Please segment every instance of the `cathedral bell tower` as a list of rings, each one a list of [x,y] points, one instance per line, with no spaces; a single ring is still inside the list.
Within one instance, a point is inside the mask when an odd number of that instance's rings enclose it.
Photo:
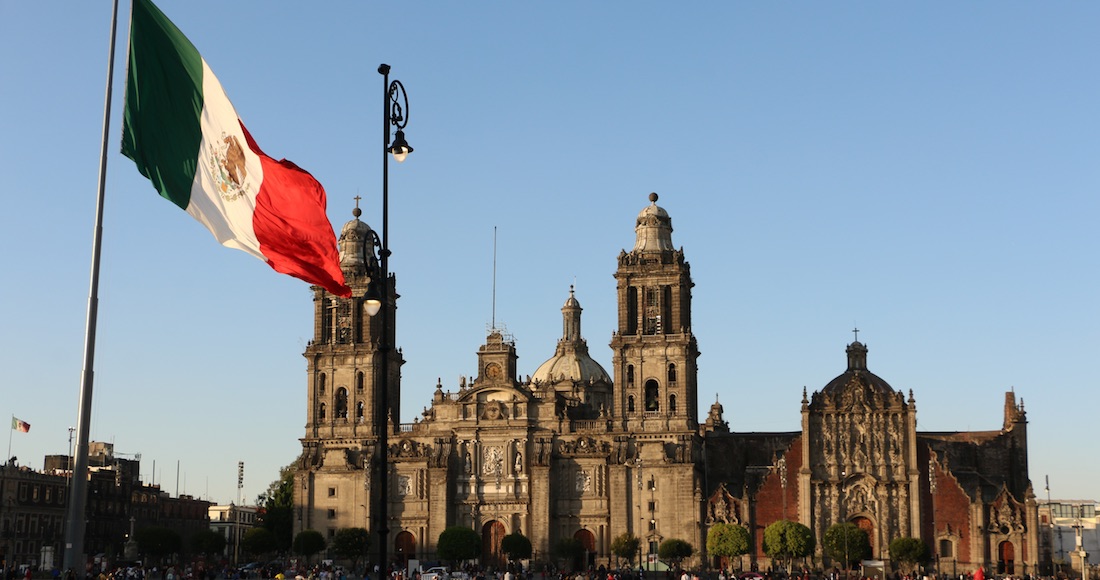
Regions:
[[[295,532],[320,526],[352,527],[361,525],[372,502],[367,500],[371,486],[371,456],[375,453],[379,426],[377,405],[379,389],[388,388],[388,428],[391,434],[399,427],[401,353],[393,347],[395,338],[396,288],[394,275],[385,281],[387,302],[382,305],[389,317],[389,331],[383,342],[389,346],[388,377],[381,376],[383,354],[380,317],[371,317],[366,311],[364,298],[373,273],[378,271],[376,249],[377,234],[359,218],[361,211],[357,206],[353,211],[354,219],[344,224],[339,237],[340,265],[353,294],[349,299],[336,296],[317,286],[312,286],[314,305],[314,333],[304,352],[307,363],[307,383],[306,428],[295,483]],[[361,506],[359,514],[327,507],[324,502],[337,497],[346,498],[352,495],[363,495],[362,501],[340,503]]]
[[[691,331],[691,287],[690,265],[685,261],[683,251],[674,248],[671,237],[672,227],[668,213],[656,204],[658,196],[653,192],[649,197],[651,204],[639,213],[635,227],[636,241],[632,251],[619,253],[617,273],[618,329],[612,337],[615,417],[624,429],[642,431],[652,429],[694,431],[697,427],[697,342]]]

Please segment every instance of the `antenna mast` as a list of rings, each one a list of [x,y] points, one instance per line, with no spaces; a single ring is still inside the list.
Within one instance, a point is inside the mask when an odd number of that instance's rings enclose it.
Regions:
[[[492,329],[496,330],[495,321],[495,312],[496,290],[496,278],[497,256],[497,227],[494,225],[493,248],[493,262],[492,285],[492,298],[491,325]]]

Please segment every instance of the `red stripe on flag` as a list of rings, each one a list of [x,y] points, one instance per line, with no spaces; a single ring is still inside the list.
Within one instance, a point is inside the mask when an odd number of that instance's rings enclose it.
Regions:
[[[351,290],[346,284],[340,265],[335,234],[326,212],[327,200],[323,187],[311,174],[286,159],[276,161],[263,153],[242,123],[241,127],[251,150],[259,156],[263,170],[263,180],[257,194],[253,220],[253,226],[262,253],[273,269],[322,287],[336,295],[350,298]]]

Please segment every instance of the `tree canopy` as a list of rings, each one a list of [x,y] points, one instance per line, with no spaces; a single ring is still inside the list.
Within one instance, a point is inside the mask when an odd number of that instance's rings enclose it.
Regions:
[[[640,544],[641,540],[629,532],[625,532],[613,539],[610,549],[612,553],[618,557],[626,560],[632,564],[635,558],[639,553]]]
[[[370,533],[365,528],[359,527],[343,528],[336,531],[330,543],[330,550],[336,557],[352,561],[352,570],[357,569],[360,559],[366,556],[370,545]]]
[[[512,561],[530,558],[532,554],[532,543],[527,537],[517,531],[502,538],[501,549],[508,557]]]
[[[691,544],[684,540],[676,538],[670,538],[662,541],[658,548],[658,556],[663,560],[672,562],[676,568],[680,568],[682,561],[694,554],[694,548]]]
[[[241,539],[240,549],[246,553],[257,557],[274,552],[278,549],[278,545],[276,536],[271,530],[261,527],[255,527],[246,531]]]
[[[295,536],[292,547],[294,552],[306,557],[307,563],[312,556],[325,548],[326,544],[324,536],[319,532],[315,530],[304,530]]]
[[[182,547],[182,539],[176,531],[167,528],[154,526],[139,529],[134,533],[134,539],[137,543],[140,551],[147,556],[156,560],[160,560],[169,555],[180,551]]]
[[[293,483],[296,470],[296,463],[292,463],[280,469],[279,478],[272,482],[267,489],[257,497],[256,502],[260,509],[258,519],[259,525],[271,531],[276,539],[276,548],[279,552],[291,549],[293,536]]]
[[[454,526],[446,529],[440,534],[437,545],[437,556],[441,559],[455,564],[460,561],[478,558],[481,552],[481,537],[477,532],[469,528],[461,526]]]
[[[224,535],[213,530],[208,529],[204,529],[195,532],[191,535],[189,544],[191,552],[196,554],[211,555],[220,555],[224,550],[226,546],[226,540]]]
[[[707,535],[706,546],[708,555],[728,559],[737,557],[749,552],[750,546],[750,538],[748,530],[741,525],[726,523],[718,523],[711,526]]]
[[[576,568],[582,559],[584,552],[584,546],[577,538],[571,537],[563,537],[554,545],[553,552],[554,556],[566,562],[569,567]]]
[[[930,551],[928,547],[922,540],[909,537],[900,537],[891,541],[889,545],[889,551],[891,559],[901,564],[904,571],[912,571],[917,566],[930,560]]]
[[[765,529],[763,547],[765,554],[775,559],[786,560],[789,570],[792,558],[802,558],[812,554],[815,548],[815,541],[812,533],[809,528],[799,523],[786,520],[779,520],[771,524]]]
[[[870,556],[871,552],[870,542],[866,532],[850,522],[835,523],[827,529],[823,537],[823,547],[829,558],[843,564],[844,569],[850,568],[852,564]]]

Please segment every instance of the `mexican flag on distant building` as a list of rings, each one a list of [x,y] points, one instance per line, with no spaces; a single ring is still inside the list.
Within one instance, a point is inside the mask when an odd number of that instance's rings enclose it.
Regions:
[[[30,429],[30,424],[24,421],[18,419],[14,416],[12,416],[12,429],[15,430],[26,433],[28,433]]]
[[[287,160],[276,161],[264,154],[245,128],[214,74],[189,40],[150,0],[133,0],[124,116],[122,153],[134,161],[139,171],[151,180],[161,196],[174,203],[205,225],[222,245],[243,250],[267,262],[276,271],[292,275],[341,296],[351,296],[341,270],[334,231],[326,213],[326,195],[321,185],[308,173]]]

